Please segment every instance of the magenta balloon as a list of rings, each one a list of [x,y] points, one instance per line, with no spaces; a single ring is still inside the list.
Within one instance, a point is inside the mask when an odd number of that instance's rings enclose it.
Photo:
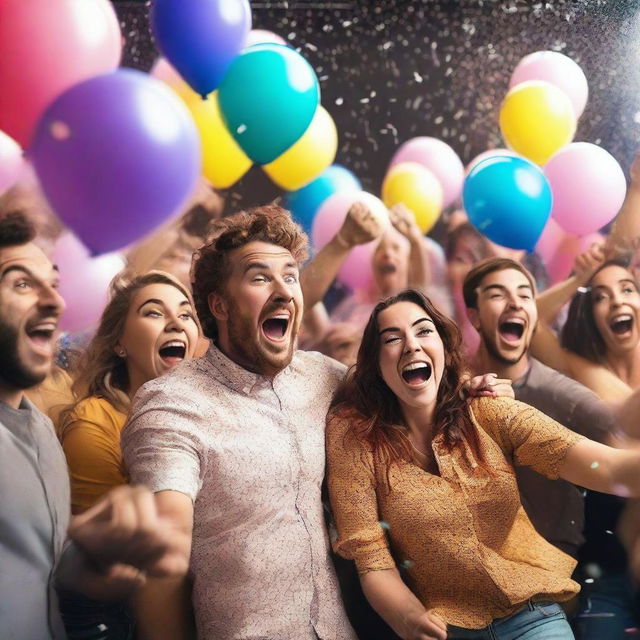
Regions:
[[[124,259],[118,254],[106,254],[92,259],[87,249],[72,233],[65,231],[57,242],[51,257],[53,263],[57,265],[60,271],[60,284],[59,291],[66,303],[66,309],[61,319],[60,325],[63,330],[71,332],[78,332],[96,327],[107,300],[110,282],[124,267]]]
[[[38,126],[32,151],[33,163],[45,194],[54,211],[94,254],[118,249],[138,239],[160,224],[183,206],[192,193],[201,170],[199,137],[191,116],[182,101],[164,84],[139,71],[121,70],[93,78],[69,89],[48,108]]]
[[[363,201],[377,208],[377,198],[365,192],[352,191],[336,193],[324,201],[313,220],[311,236],[314,249],[319,250],[326,245],[337,232],[342,224],[351,205],[359,201]],[[371,285],[373,276],[372,269],[372,262],[377,240],[363,245],[358,246],[351,250],[340,270],[338,276],[339,280],[354,290],[365,288]]]
[[[403,162],[416,162],[429,170],[438,178],[443,190],[443,207],[449,206],[460,197],[465,176],[464,167],[458,155],[448,144],[436,138],[423,136],[414,138],[404,143],[393,156],[389,168]]]
[[[22,150],[16,142],[2,131],[0,131],[0,195],[14,184],[19,178],[23,170],[24,161]]]
[[[605,150],[591,143],[580,142],[569,144],[554,155],[544,167],[544,172],[551,186],[553,197],[552,217],[566,232],[581,236],[596,231],[612,220],[620,209],[626,195],[626,181],[623,171],[614,157]]]
[[[115,70],[120,62],[122,39],[116,14],[109,0],[1,0],[0,5],[0,92],[2,104],[0,111],[0,128],[17,141],[24,149],[28,149],[38,118],[52,101],[68,88],[90,77]]]
[[[561,53],[553,51],[540,51],[525,56],[517,65],[510,80],[509,89],[526,81],[543,81],[548,82],[558,87],[570,98],[576,117],[580,117],[586,105],[588,97],[588,85],[586,76],[579,65],[570,58]]]

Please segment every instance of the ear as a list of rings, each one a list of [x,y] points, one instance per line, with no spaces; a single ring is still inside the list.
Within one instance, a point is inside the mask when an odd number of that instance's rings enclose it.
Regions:
[[[209,310],[217,321],[228,321],[228,307],[226,299],[218,293],[213,292],[208,295],[208,302]]]
[[[478,310],[474,308],[466,308],[466,314],[469,321],[474,328],[479,332],[480,327],[480,323],[479,319]]]

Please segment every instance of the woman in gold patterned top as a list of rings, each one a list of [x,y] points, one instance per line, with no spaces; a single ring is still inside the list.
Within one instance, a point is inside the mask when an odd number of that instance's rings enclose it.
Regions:
[[[377,304],[366,327],[355,367],[336,394],[327,427],[328,482],[338,533],[334,546],[338,553],[355,561],[365,595],[373,607],[403,639],[420,640],[467,638],[478,640],[567,640],[574,637],[558,602],[571,598],[580,588],[570,578],[575,561],[545,541],[534,529],[520,503],[513,464],[526,465],[551,478],[560,478],[598,491],[640,495],[640,453],[609,448],[576,435],[532,407],[507,398],[476,398],[469,404],[460,396],[462,365],[459,330],[419,292],[407,291]],[[406,568],[406,580],[402,579],[397,566]]]

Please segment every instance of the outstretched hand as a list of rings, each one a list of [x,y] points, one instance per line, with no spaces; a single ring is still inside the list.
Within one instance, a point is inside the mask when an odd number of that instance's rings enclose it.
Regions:
[[[410,240],[422,239],[422,233],[416,222],[415,217],[412,211],[402,203],[398,203],[389,209],[389,218],[394,228],[405,237]]]
[[[69,528],[69,536],[91,561],[102,569],[105,575],[114,579],[134,577],[136,569],[156,577],[180,577],[186,575],[188,568],[188,558],[185,552],[185,535],[158,514],[153,494],[144,487],[121,486],[114,489],[93,507],[73,519]]]
[[[466,395],[468,399],[479,397],[507,397],[513,399],[515,398],[511,380],[498,378],[496,373],[487,373],[489,374],[480,375],[467,379],[462,390]]]
[[[574,265],[574,274],[582,285],[585,285],[591,278],[597,269],[602,265],[605,260],[604,246],[600,243],[594,243],[588,250],[576,257]]]

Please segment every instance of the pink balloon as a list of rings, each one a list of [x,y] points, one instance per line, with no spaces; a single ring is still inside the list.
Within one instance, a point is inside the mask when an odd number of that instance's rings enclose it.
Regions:
[[[436,138],[423,136],[414,138],[404,143],[395,153],[388,168],[403,162],[416,162],[429,170],[438,178],[443,190],[443,208],[449,206],[460,197],[465,176],[463,164],[454,150],[448,144]]]
[[[552,259],[558,250],[564,238],[568,234],[551,218],[549,218],[541,235],[536,245],[535,250],[542,259],[545,264]]]
[[[620,209],[626,195],[626,181],[623,171],[614,157],[605,150],[591,143],[580,142],[569,144],[554,155],[544,167],[544,172],[550,183],[553,195],[552,216],[565,231],[580,236],[596,231],[612,220]]]
[[[330,241],[337,232],[342,224],[351,205],[357,202],[363,202],[371,209],[374,215],[379,216],[385,226],[389,225],[387,209],[383,203],[373,195],[366,192],[351,191],[336,193],[325,200],[318,211],[313,221],[311,237],[314,248],[319,251]],[[377,240],[357,247],[352,250],[340,269],[338,276],[339,280],[354,290],[369,287],[373,277],[371,264],[377,243]]]
[[[261,29],[252,29],[249,33],[244,47],[252,46],[257,44],[268,43],[286,45],[288,44],[282,37],[270,31]]]
[[[0,5],[0,94],[3,98],[0,113],[0,128],[17,141],[24,149],[28,148],[36,122],[47,106],[66,89],[93,76],[115,70],[120,62],[122,39],[116,14],[109,0],[1,0]]]
[[[520,157],[517,153],[509,149],[503,148],[496,148],[487,150],[479,154],[470,161],[467,165],[465,171],[465,175],[468,175],[475,165],[485,159],[497,156]]]
[[[550,51],[540,51],[525,56],[517,65],[510,79],[509,88],[530,80],[546,81],[558,87],[570,98],[577,119],[584,110],[588,97],[588,85],[586,77],[580,66],[570,58],[558,52]]]
[[[150,71],[150,75],[155,78],[172,87],[188,86],[186,82],[172,65],[164,58],[160,57],[156,61]]]
[[[21,148],[14,140],[0,130],[0,194],[1,194],[15,184],[22,175],[24,167],[24,160]]]
[[[109,283],[122,270],[125,264],[122,256],[116,253],[105,254],[95,258],[91,258],[87,249],[71,232],[67,231],[62,234],[55,247],[51,258],[60,270],[60,286],[59,291],[67,305],[60,323],[62,329],[71,332],[79,332],[96,326],[108,299]]]

